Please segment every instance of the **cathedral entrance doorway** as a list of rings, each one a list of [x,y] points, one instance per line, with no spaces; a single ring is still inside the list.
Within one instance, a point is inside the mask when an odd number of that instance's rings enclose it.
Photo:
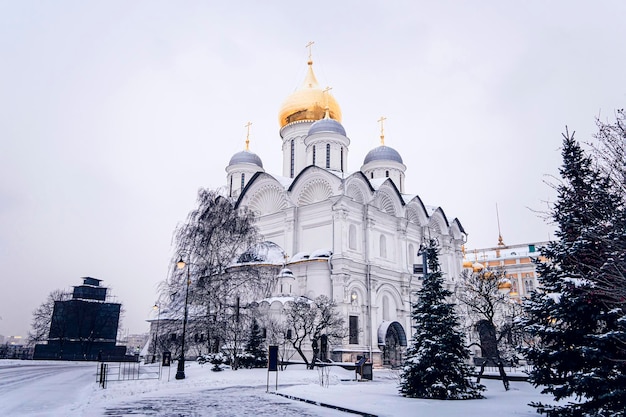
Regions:
[[[383,366],[396,367],[402,366],[403,362],[403,354],[407,344],[406,335],[402,326],[398,321],[384,321],[380,326],[378,330],[378,343],[382,353],[382,362]]]

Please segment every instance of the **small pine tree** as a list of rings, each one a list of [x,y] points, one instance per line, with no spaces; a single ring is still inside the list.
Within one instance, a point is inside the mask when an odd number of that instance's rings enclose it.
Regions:
[[[249,337],[245,346],[245,352],[250,359],[249,363],[245,363],[250,367],[255,367],[255,368],[267,366],[267,353],[263,342],[262,331],[255,317],[253,318],[250,329]]]
[[[532,403],[539,413],[547,413],[551,416],[622,416],[626,407],[626,363],[619,340],[625,340],[620,321],[623,312],[606,303],[596,285],[604,270],[617,259],[612,236],[618,228],[624,229],[623,220],[618,220],[621,204],[609,185],[608,179],[595,169],[592,161],[583,151],[572,135],[565,133],[563,143],[563,165],[560,170],[563,182],[557,187],[558,198],[551,215],[558,227],[555,240],[541,250],[545,261],[537,263],[540,287],[525,303],[526,318],[524,323],[529,333],[536,338],[536,342],[522,350],[533,367],[528,379],[536,386],[543,386],[543,393],[552,394],[556,401],[564,401],[566,404],[553,404]]]
[[[469,352],[464,343],[464,337],[458,329],[459,323],[454,304],[448,303],[446,299],[451,296],[451,292],[443,288],[443,278],[438,258],[437,242],[430,240],[426,253],[429,271],[425,275],[422,288],[418,293],[418,300],[413,306],[412,318],[414,319],[416,332],[412,343],[407,352],[407,356],[401,376],[400,392],[407,397],[439,399],[470,399],[481,398],[484,387],[470,380],[471,368],[466,362],[469,358]]]

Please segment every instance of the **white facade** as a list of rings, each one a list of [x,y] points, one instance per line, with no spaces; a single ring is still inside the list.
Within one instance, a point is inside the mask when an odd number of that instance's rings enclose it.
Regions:
[[[284,265],[294,274],[279,280],[274,296],[305,296],[311,298],[324,294],[335,300],[352,332],[340,345],[329,347],[329,355],[333,360],[354,361],[357,355],[366,354],[377,365],[398,365],[404,348],[411,336],[410,301],[420,286],[420,277],[412,272],[414,264],[422,264],[417,250],[429,237],[437,239],[440,245],[440,262],[450,289],[461,270],[463,256],[461,247],[465,240],[465,232],[457,218],[450,222],[440,207],[425,206],[417,194],[404,194],[404,172],[406,168],[397,151],[383,145],[371,151],[360,170],[349,173],[347,156],[350,142],[341,124],[328,115],[341,114],[334,100],[330,113],[327,105],[325,116],[310,118],[314,112],[300,109],[288,98],[281,111],[282,118],[290,121],[281,126],[283,169],[282,177],[265,172],[260,164],[255,167],[254,158],[259,158],[250,152],[250,162],[246,164],[239,157],[236,164],[227,166],[227,179],[231,195],[238,198],[238,207],[246,206],[258,215],[257,225],[264,239],[280,246],[286,255]],[[301,102],[303,92],[319,93],[319,87],[311,82],[312,66],[309,62],[309,74],[302,88],[295,93]],[[231,180],[240,178],[245,173],[244,187],[230,187]],[[298,119],[297,114],[307,114],[305,118]]]

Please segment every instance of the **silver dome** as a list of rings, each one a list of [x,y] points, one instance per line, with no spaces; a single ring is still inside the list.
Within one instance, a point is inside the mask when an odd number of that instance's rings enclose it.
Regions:
[[[259,156],[252,152],[244,150],[237,153],[230,159],[229,165],[232,165],[240,163],[247,163],[256,165],[263,168],[262,162]]]
[[[310,135],[321,132],[330,132],[339,134],[346,137],[346,132],[343,126],[337,121],[331,118],[324,118],[313,123],[308,132],[308,135]]]
[[[364,160],[364,164],[377,160],[389,160],[401,163],[404,163],[399,153],[394,149],[390,147],[384,145],[373,149],[367,154]]]

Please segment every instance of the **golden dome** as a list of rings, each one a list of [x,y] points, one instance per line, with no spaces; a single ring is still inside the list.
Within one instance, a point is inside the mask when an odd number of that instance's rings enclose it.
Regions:
[[[507,281],[503,281],[498,284],[498,289],[504,290],[505,289],[510,289],[512,288],[512,284],[510,281],[506,280]]]
[[[473,268],[473,263],[471,261],[467,260],[465,260],[462,265],[463,268]]]
[[[312,68],[312,61],[309,61],[307,75],[302,85],[283,102],[279,112],[279,124],[281,128],[290,123],[297,121],[315,121],[324,119],[327,106],[330,118],[340,122],[342,116],[340,107],[334,97],[328,92],[320,88]]]

